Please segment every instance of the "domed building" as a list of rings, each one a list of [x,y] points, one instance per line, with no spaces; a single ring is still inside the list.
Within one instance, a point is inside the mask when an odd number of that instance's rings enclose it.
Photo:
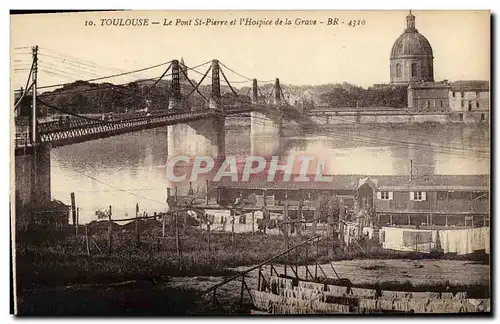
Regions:
[[[406,28],[401,36],[399,36],[392,47],[390,58],[390,79],[392,84],[408,84],[414,82],[434,82],[433,69],[433,50],[428,40],[423,35],[419,33],[415,26],[415,16],[410,12],[406,19]]]

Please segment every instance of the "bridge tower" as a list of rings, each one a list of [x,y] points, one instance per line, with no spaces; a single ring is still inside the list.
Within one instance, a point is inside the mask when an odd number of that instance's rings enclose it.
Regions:
[[[180,65],[178,60],[173,60],[172,63],[172,73],[171,92],[171,96],[169,99],[168,109],[170,110],[172,109],[176,109],[180,108],[181,100],[182,99],[180,87]]]
[[[219,70],[219,64],[218,60],[213,60],[211,68],[212,70],[212,91],[208,103],[207,112],[213,113],[205,118],[199,120],[167,126],[167,146],[168,157],[171,158],[182,155],[191,157],[198,156],[208,156],[218,160],[223,160],[225,157],[225,122],[224,109],[221,103],[221,99]]]
[[[283,145],[282,141],[283,133],[283,120],[281,88],[279,78],[276,78],[274,88],[274,97],[271,106],[274,108],[268,107],[262,111],[252,111],[250,115],[251,119],[251,151],[253,155],[267,156],[281,151]],[[254,104],[259,103],[258,94],[257,80],[253,79],[253,84],[252,103]]]
[[[220,71],[219,62],[216,58],[212,62],[212,67],[211,65],[212,72],[212,76],[211,95],[209,101],[209,109],[212,109],[218,111],[224,111],[224,109],[221,103],[220,79]]]
[[[252,86],[252,104],[256,104],[259,103],[258,90],[258,86],[257,79],[253,79]]]
[[[281,95],[282,91],[281,89],[279,77],[275,79],[275,84],[274,89],[275,87],[274,95],[275,93],[274,100],[274,105],[278,107],[281,107],[282,103],[282,99]]]
[[[15,156],[15,189],[16,199],[22,204],[28,204],[36,206],[51,200],[51,192],[50,159],[51,147],[50,143],[42,143],[38,131],[38,116],[39,108],[37,104],[37,86],[38,80],[37,76],[38,68],[38,46],[32,47],[32,58],[33,62],[28,81],[31,79],[31,83],[26,89],[16,104],[15,109],[20,109],[19,105],[30,88],[32,93],[32,102],[29,117],[29,124],[28,128],[29,132],[28,140],[30,145],[26,147],[24,152]]]

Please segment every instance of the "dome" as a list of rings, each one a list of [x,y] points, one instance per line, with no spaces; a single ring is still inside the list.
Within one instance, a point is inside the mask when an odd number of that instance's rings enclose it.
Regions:
[[[395,58],[403,56],[426,56],[433,57],[433,53],[432,48],[428,40],[415,29],[409,30],[407,29],[402,35],[398,37],[393,46],[391,52],[391,58]]]
[[[390,75],[392,84],[408,84],[412,82],[434,82],[433,71],[433,50],[428,40],[422,35],[418,31],[415,26],[415,16],[410,13],[406,18],[406,28],[402,34],[395,41],[392,48],[390,58]]]

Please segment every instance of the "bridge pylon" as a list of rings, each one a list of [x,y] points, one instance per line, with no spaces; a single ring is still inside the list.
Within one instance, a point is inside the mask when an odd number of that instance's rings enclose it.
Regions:
[[[253,79],[252,88],[252,104],[255,104],[259,103],[258,90],[258,86],[257,79]]]
[[[212,77],[211,94],[208,105],[209,109],[212,109],[218,111],[224,111],[224,107],[221,104],[220,78],[220,72],[219,61],[215,58],[212,62],[211,73],[212,71]]]
[[[169,99],[168,108],[169,110],[173,109],[177,109],[180,108],[182,98],[180,86],[180,65],[178,60],[173,60],[172,63],[172,76],[171,91],[171,95]]]
[[[282,92],[279,78],[276,78],[275,80],[275,84],[274,89],[275,87],[274,96],[274,100],[273,104],[278,107],[280,107],[282,104],[282,95],[281,97]]]

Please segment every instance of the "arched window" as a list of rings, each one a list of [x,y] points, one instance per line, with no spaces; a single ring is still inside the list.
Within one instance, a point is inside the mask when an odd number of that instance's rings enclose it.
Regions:
[[[413,77],[417,77],[417,63],[412,63],[411,66],[411,76]]]
[[[402,70],[401,65],[402,64],[398,63],[396,65],[396,77],[401,77],[402,73]]]

